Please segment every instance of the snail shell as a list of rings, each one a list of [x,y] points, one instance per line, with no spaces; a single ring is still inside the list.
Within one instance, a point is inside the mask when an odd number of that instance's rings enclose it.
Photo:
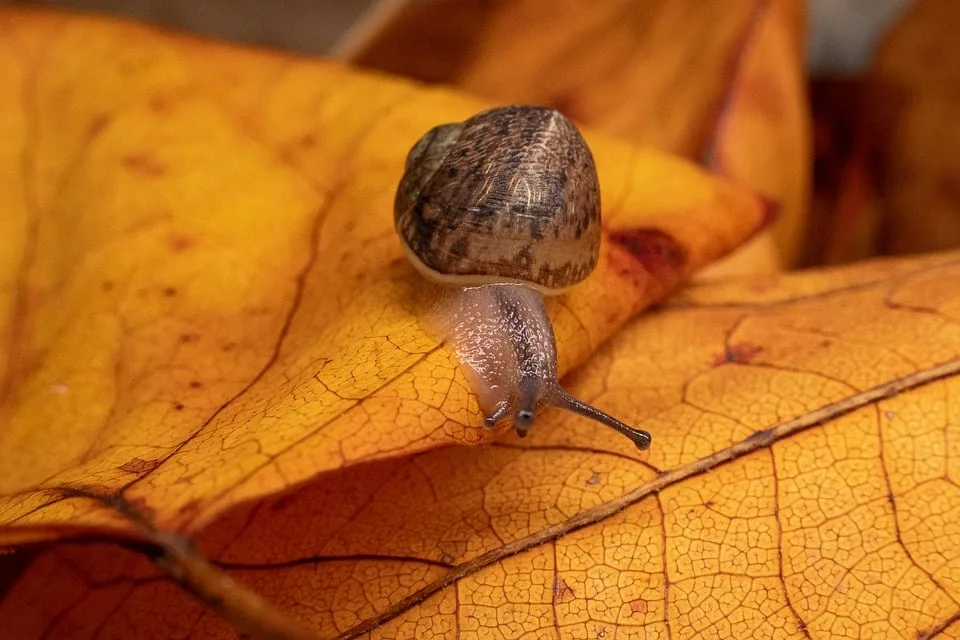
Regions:
[[[577,128],[559,112],[541,107],[517,106],[486,110],[461,123],[440,125],[427,132],[409,152],[395,202],[395,226],[416,267],[427,277],[440,282],[465,286],[509,282],[527,283],[545,293],[557,293],[585,279],[596,266],[599,254],[601,224],[599,183],[592,154]]]

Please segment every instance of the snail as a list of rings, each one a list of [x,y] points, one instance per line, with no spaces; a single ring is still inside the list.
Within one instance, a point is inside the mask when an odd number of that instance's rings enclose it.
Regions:
[[[599,184],[593,157],[578,129],[556,110],[529,106],[512,106],[485,110],[460,123],[442,124],[431,129],[411,147],[395,197],[394,225],[410,262],[425,278],[444,287],[444,294],[432,312],[432,322],[455,350],[485,415],[484,425],[490,429],[511,418],[518,436],[525,437],[540,409],[549,406],[571,411],[610,427],[629,438],[640,450],[650,447],[651,434],[631,427],[567,393],[558,382],[555,335],[542,296],[559,294],[586,278],[598,263],[601,229]]]

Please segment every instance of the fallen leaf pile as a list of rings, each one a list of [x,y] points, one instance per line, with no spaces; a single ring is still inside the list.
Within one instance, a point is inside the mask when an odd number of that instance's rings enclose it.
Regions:
[[[957,251],[786,274],[804,250],[809,137],[801,67],[801,2],[741,2],[700,15],[692,2],[650,3],[640,23],[623,19],[629,2],[611,3],[565,29],[546,20],[518,41],[513,25],[543,2],[428,4],[433,19],[398,16],[353,56],[367,66],[389,59],[391,74],[199,40],[117,20],[37,10],[0,8],[0,543],[0,633],[19,639],[72,638],[685,638],[958,637],[960,626],[960,255]],[[472,391],[451,352],[420,325],[431,290],[404,257],[392,226],[392,201],[407,150],[425,130],[502,102],[547,102],[577,118],[595,155],[603,194],[604,237],[600,265],[586,283],[549,302],[566,385],[576,395],[654,435],[652,448],[640,453],[623,437],[574,415],[549,412],[526,439],[485,430]],[[494,69],[518,60],[510,83],[498,83]],[[438,45],[451,52],[445,64],[424,52]],[[580,65],[546,74],[574,58]],[[408,35],[427,24],[434,35]]]

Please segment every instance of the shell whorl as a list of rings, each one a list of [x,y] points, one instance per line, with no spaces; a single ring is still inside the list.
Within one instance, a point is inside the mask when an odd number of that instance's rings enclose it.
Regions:
[[[486,110],[461,123],[440,125],[427,132],[411,149],[395,200],[395,226],[405,246],[420,270],[435,280],[467,286],[499,282],[525,282],[547,293],[560,291],[586,278],[598,262],[600,238],[600,201],[599,186],[592,154],[575,126],[560,113],[547,108],[515,106]]]

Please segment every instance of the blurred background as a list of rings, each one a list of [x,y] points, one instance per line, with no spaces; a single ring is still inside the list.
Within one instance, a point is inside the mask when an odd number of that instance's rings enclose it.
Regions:
[[[281,3],[264,0],[114,0],[38,0],[34,4],[113,13],[220,38],[251,44],[282,48],[310,54],[326,54],[334,52],[338,41],[362,19],[382,18],[400,9],[404,2],[392,0],[287,0]],[[811,0],[808,4],[808,30],[807,58],[810,68],[819,72],[854,73],[864,68],[878,36],[905,10],[910,0]],[[421,5],[431,0],[413,0]],[[16,0],[0,0],[1,4]]]
[[[260,0],[49,0],[36,4],[112,13],[213,37],[307,54],[336,57],[358,66],[458,88],[496,103],[524,102],[554,106],[584,126],[693,159],[717,173],[748,184],[769,199],[777,216],[770,230],[712,272],[716,276],[849,262],[873,256],[927,252],[960,247],[960,46],[956,34],[960,13],[959,0],[726,0],[720,4],[691,0],[349,0],[267,2]]]

